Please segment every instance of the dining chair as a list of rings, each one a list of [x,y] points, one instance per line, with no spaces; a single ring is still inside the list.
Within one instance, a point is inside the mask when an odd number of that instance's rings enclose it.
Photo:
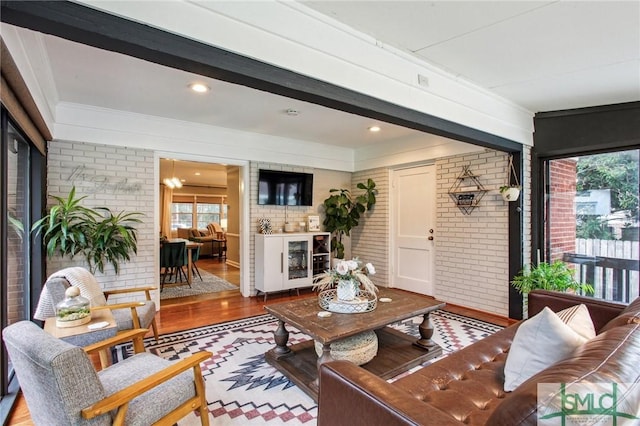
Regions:
[[[182,278],[186,281],[186,276],[182,268],[188,263],[187,258],[186,246],[185,242],[166,242],[161,245],[160,254],[160,266],[164,269],[164,273],[162,273],[161,284],[161,290],[162,292],[168,274],[170,278],[175,275],[175,282]]]
[[[2,333],[8,355],[18,380],[34,424],[50,426],[77,425],[147,425],[156,424],[171,425],[195,410],[199,413],[200,424],[206,426],[210,423],[203,379],[200,364],[211,357],[211,352],[202,351],[180,361],[169,361],[144,351],[142,339],[147,330],[143,329],[121,334],[83,349],[56,338],[29,321],[20,321],[5,328]],[[120,343],[134,340],[135,354],[97,373],[88,355]]]
[[[200,252],[201,248],[201,246],[197,246],[196,248],[192,249],[192,272],[193,274],[197,274],[201,280],[202,282],[203,280],[196,263],[199,259]],[[185,259],[185,263],[188,263],[188,259]],[[184,256],[187,256],[186,252]]]

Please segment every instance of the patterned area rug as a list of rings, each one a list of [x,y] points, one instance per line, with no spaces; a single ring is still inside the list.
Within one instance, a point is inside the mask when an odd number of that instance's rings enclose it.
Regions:
[[[202,365],[210,415],[210,424],[216,425],[316,425],[317,406],[314,401],[265,361],[264,353],[274,346],[273,333],[277,325],[277,320],[268,314],[250,318],[163,335],[157,344],[152,338],[145,340],[146,350],[167,359],[177,360],[204,349],[214,353],[213,357]],[[445,354],[456,351],[501,329],[502,327],[444,311],[438,311],[430,315],[435,329],[434,340],[443,347]],[[420,316],[392,325],[402,331],[417,335],[417,325],[423,320]],[[288,326],[290,345],[310,339],[293,327]],[[188,426],[200,424],[195,414],[191,414],[180,422],[179,426]],[[119,347],[116,357],[120,359],[132,353],[130,345]]]
[[[190,288],[187,284],[181,285],[177,285],[167,282],[160,293],[161,300],[175,298],[197,295],[201,294],[232,290],[238,290],[238,286],[232,284],[206,271],[202,270],[200,272],[202,279],[194,273]]]

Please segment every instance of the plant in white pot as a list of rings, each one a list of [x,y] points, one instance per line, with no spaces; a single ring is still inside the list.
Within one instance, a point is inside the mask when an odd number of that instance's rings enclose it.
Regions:
[[[505,201],[510,202],[516,201],[519,197],[521,189],[513,163],[513,157],[510,153],[509,158],[509,162],[507,170],[507,184],[500,187],[499,191]]]
[[[505,201],[516,201],[519,197],[521,189],[520,186],[501,186],[499,189],[500,193]]]

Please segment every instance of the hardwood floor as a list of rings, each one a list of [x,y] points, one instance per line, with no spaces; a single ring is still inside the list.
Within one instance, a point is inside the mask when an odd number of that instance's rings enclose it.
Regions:
[[[228,291],[204,295],[186,297],[161,301],[160,311],[156,315],[156,319],[160,333],[169,333],[196,327],[240,319],[265,313],[264,306],[270,304],[303,298],[316,297],[315,293],[309,289],[302,289],[298,297],[294,291],[270,294],[265,303],[262,296],[246,298],[242,297],[239,291]],[[240,274],[237,268],[230,267],[223,262],[213,259],[201,258],[198,262],[198,267],[214,274],[233,284],[240,285]],[[447,310],[503,326],[507,326],[515,322],[506,318],[454,305],[447,305]],[[10,417],[8,424],[18,426],[33,426],[24,398],[19,396],[17,404]]]

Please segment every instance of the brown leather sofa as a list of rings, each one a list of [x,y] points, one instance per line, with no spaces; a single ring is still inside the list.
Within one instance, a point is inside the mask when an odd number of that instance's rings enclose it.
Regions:
[[[581,303],[587,305],[598,336],[583,344],[568,358],[557,363],[535,375],[511,392],[504,392],[504,367],[507,354],[516,331],[521,323],[515,324],[392,383],[388,382],[349,362],[333,361],[322,365],[320,369],[320,382],[318,426],[364,425],[489,425],[494,426],[537,425],[537,383],[568,383],[579,380],[594,383],[640,383],[640,297],[628,306],[563,293],[536,291],[529,294],[529,315],[533,316],[548,305],[554,312]]]

